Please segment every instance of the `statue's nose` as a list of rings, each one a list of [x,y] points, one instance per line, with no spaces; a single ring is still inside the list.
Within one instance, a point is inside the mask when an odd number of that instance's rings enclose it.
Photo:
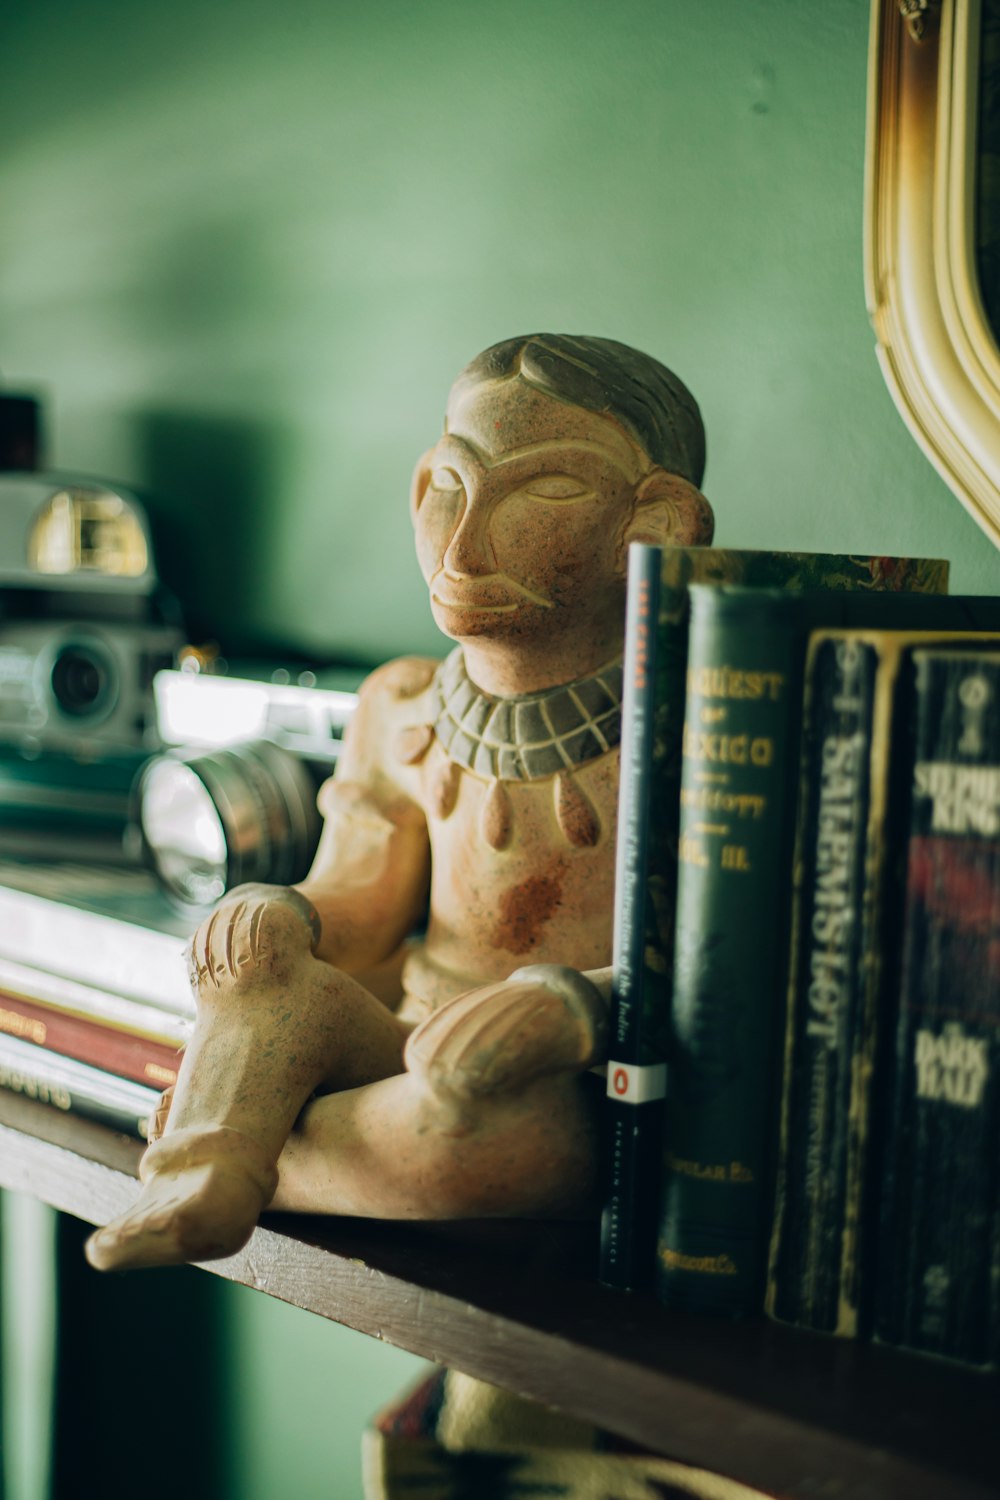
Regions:
[[[496,561],[489,537],[490,505],[475,495],[467,496],[460,519],[446,551],[443,561],[445,572],[455,575],[480,576],[496,572]]]

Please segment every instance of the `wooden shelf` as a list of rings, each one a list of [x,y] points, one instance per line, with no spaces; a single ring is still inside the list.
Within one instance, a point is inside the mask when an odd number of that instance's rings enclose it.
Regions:
[[[670,1314],[650,1297],[618,1295],[595,1284],[596,1236],[591,1226],[512,1223],[429,1225],[271,1215],[239,1255],[204,1268],[411,1351],[597,1422],[638,1444],[797,1500],[996,1500],[1000,1470],[1000,1381],[938,1362],[795,1332],[759,1319],[734,1324]],[[26,1192],[88,1222],[101,1224],[132,1202],[140,1145],[125,1136],[0,1091],[0,1187]]]

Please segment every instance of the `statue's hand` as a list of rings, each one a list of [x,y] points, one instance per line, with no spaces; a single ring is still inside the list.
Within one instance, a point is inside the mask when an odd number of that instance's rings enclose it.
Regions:
[[[403,1059],[409,1072],[425,1081],[433,1090],[467,1097],[518,1089],[543,1074],[583,1070],[603,1059],[608,1025],[606,1003],[597,987],[576,970],[556,965],[536,965],[520,969],[504,981],[478,988],[448,1002],[415,1029],[407,1043]]]
[[[255,976],[280,981],[283,972],[314,951],[320,935],[320,921],[310,902],[297,889],[249,883],[228,893],[196,931],[187,952],[192,985],[199,997]]]

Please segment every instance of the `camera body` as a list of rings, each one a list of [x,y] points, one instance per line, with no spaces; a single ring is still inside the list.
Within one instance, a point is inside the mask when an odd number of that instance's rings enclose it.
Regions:
[[[156,745],[152,684],[156,671],[173,664],[180,641],[179,632],[169,626],[135,619],[115,624],[74,613],[70,619],[0,619],[0,742],[28,755],[56,752],[87,762],[130,750],[153,749]]]
[[[315,767],[318,776],[329,775],[338,756],[343,735],[354,711],[362,673],[304,670],[293,673],[286,668],[256,670],[245,664],[235,671],[192,670],[187,662],[180,669],[160,671],[155,680],[154,689],[159,737],[165,745],[194,751],[228,746],[238,741],[265,740],[273,742]]]
[[[0,474],[0,751],[32,757],[54,754],[85,763],[157,746],[153,680],[157,671],[174,665],[184,637],[175,608],[158,583],[145,513],[137,495],[121,486],[80,476],[29,472]]]
[[[174,665],[184,638],[177,609],[158,583],[144,508],[136,495],[124,487],[89,477],[33,472],[0,472],[0,854],[23,858],[122,860],[130,813],[132,783],[141,763],[159,745],[152,680],[160,668]]]
[[[357,697],[353,691],[323,686],[311,671],[300,674],[296,683],[285,669],[266,679],[182,670],[159,672],[155,685],[160,736],[168,749],[148,760],[137,783],[136,820],[143,853],[170,898],[183,906],[208,906],[234,886],[248,882],[288,885],[305,877],[318,845],[321,825],[315,798],[320,785],[333,771]]]

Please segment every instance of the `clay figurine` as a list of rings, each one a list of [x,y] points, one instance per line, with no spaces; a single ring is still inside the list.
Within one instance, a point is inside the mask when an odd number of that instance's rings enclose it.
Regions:
[[[597,1121],[609,990],[627,548],[632,540],[691,545],[711,542],[712,512],[700,491],[705,439],[697,405],[680,381],[656,360],[604,338],[534,335],[496,344],[465,367],[449,395],[444,435],[417,463],[410,500],[418,553],[436,623],[458,645],[443,663],[410,657],[381,667],[364,683],[336,775],[319,792],[324,828],[312,871],[297,888],[246,886],[230,892],[194,936],[191,953],[198,1016],[162,1130],[141,1159],[142,1190],[132,1209],[88,1240],[88,1259],[102,1269],[205,1260],[237,1252],[266,1208],[399,1219],[579,1215],[594,1209]]]

